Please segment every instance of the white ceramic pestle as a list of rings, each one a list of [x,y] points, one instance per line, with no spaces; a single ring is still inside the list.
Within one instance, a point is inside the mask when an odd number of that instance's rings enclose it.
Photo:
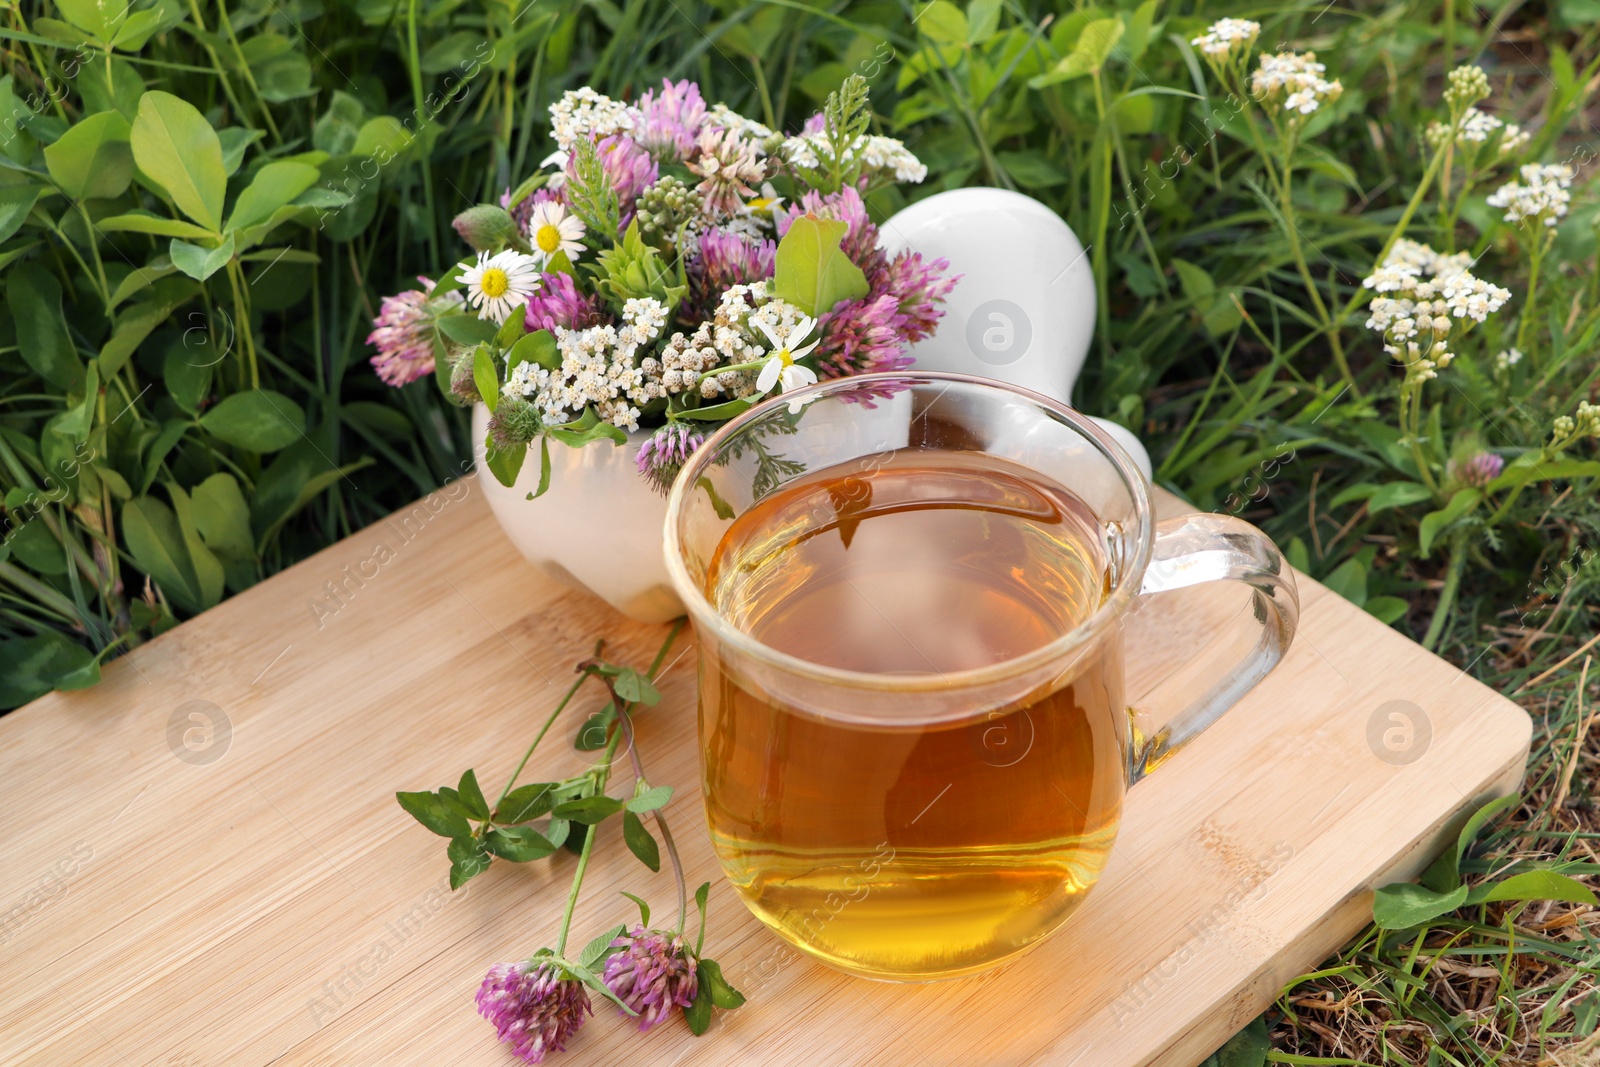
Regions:
[[[909,248],[927,259],[944,257],[961,279],[945,303],[945,315],[933,336],[911,347],[916,369],[979,375],[1015,384],[1068,404],[1092,340],[1096,317],[1095,287],[1088,253],[1069,226],[1052,210],[1030,197],[1007,190],[978,187],[946,191],[915,203],[888,219],[881,228],[881,243],[892,255]],[[1151,472],[1149,456],[1141,442],[1127,429],[1103,418],[1094,420],[1131,454],[1148,479]]]

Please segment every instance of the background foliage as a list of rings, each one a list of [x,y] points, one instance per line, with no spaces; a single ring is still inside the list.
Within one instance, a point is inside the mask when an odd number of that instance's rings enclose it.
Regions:
[[[630,97],[664,76],[699,79],[708,97],[792,131],[849,72],[868,77],[882,130],[905,139],[932,171],[916,195],[976,183],[1016,187],[1057,208],[1092,249],[1102,316],[1077,403],[1133,426],[1151,443],[1160,481],[1206,508],[1235,511],[1265,527],[1303,569],[1527,703],[1539,722],[1528,800],[1461,861],[1467,879],[1517,863],[1595,875],[1584,643],[1596,632],[1600,526],[1592,440],[1549,453],[1551,420],[1596,395],[1600,300],[1592,155],[1600,7],[1594,0],[1215,4],[1153,0],[1068,9],[1035,2],[897,3],[422,0],[13,0],[0,32],[0,485],[6,511],[0,559],[0,708],[96,680],[100,662],[413,499],[464,468],[466,417],[426,383],[389,391],[370,374],[362,342],[379,299],[454,252],[451,216],[516,184],[547,154],[546,105],[576,84]],[[1230,1046],[1223,1063],[1552,1063],[1594,1040],[1596,946],[1582,905],[1476,904],[1402,932],[1372,930]],[[1359,282],[1402,217],[1412,237],[1479,255],[1475,272],[1517,293],[1427,394],[1418,451],[1409,448],[1397,411],[1401,378],[1360,323]],[[1534,133],[1521,159],[1573,162],[1580,175],[1525,323],[1529,239],[1484,203],[1484,192],[1430,169],[1424,127],[1447,116],[1439,100],[1448,68],[1469,60],[1490,72],[1493,111]],[[1307,123],[1281,197],[1247,127],[1187,41],[1222,14],[1261,20],[1263,49],[1314,47],[1346,92]],[[1539,475],[1497,490],[1496,505],[1451,513],[1445,461],[1468,446],[1544,462]],[[1502,375],[1492,355],[1526,336],[1529,360]]]

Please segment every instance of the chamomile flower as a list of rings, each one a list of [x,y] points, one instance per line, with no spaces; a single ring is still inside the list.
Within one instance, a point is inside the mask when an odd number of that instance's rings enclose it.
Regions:
[[[582,221],[568,212],[564,205],[554,200],[547,200],[537,205],[530,216],[527,232],[536,256],[544,266],[558,253],[566,253],[570,259],[576,260],[584,249],[582,239],[586,231]]]
[[[780,322],[775,325],[763,317],[752,317],[752,321],[767,338],[771,345],[771,356],[761,368],[756,384],[759,393],[768,393],[776,384],[784,391],[790,391],[818,381],[816,372],[795,362],[810,354],[817,346],[817,341],[800,345],[815,330],[816,322],[810,316],[801,314],[796,322],[786,327]],[[803,404],[792,400],[789,406],[790,413],[797,412]]]
[[[513,311],[523,306],[539,287],[539,271],[537,258],[508,249],[492,256],[480,251],[477,262],[456,279],[466,287],[468,303],[478,311],[479,318],[503,324]]]

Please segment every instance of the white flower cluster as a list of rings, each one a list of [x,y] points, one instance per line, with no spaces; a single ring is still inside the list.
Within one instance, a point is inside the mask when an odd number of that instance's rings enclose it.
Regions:
[[[1203,35],[1192,39],[1191,44],[1200,49],[1208,58],[1220,61],[1232,58],[1249,50],[1259,36],[1261,28],[1259,22],[1230,18],[1224,18],[1211,25]]]
[[[589,136],[598,139],[614,134],[631,132],[638,123],[638,112],[627,104],[612,99],[586,86],[565,93],[549,107],[552,123],[552,133],[561,153],[570,153],[579,138]]]
[[[1514,155],[1529,143],[1531,135],[1516,124],[1508,124],[1496,117],[1470,106],[1463,116],[1462,124],[1455,132],[1456,147],[1472,153],[1498,135],[1496,146],[1497,158],[1504,159]],[[1425,134],[1428,145],[1436,148],[1449,138],[1454,127],[1444,122],[1436,122],[1429,125]]]
[[[865,173],[892,177],[895,182],[919,183],[926,178],[927,168],[897,139],[880,136],[860,136],[844,150],[846,160],[859,160]],[[831,146],[825,132],[797,135],[786,139],[779,148],[783,157],[796,166],[811,169],[820,167],[824,159],[831,158]]]
[[[1518,348],[1513,347],[1497,354],[1495,358],[1496,370],[1508,371],[1512,367],[1521,362],[1523,355]]]
[[[1311,115],[1325,102],[1331,103],[1342,94],[1342,83],[1336,79],[1331,81],[1324,79],[1325,65],[1316,61],[1315,52],[1262,54],[1257,70],[1252,74],[1251,93],[1260,102],[1281,107],[1293,117]]]
[[[1567,212],[1571,197],[1569,191],[1574,175],[1573,169],[1567,164],[1527,164],[1520,168],[1521,182],[1507,182],[1487,198],[1487,203],[1491,206],[1505,209],[1504,220],[1511,223],[1531,222],[1553,228]]]
[[[648,383],[656,383],[665,395],[696,391],[704,398],[740,398],[754,394],[756,375],[752,370],[715,370],[758,361],[767,354],[766,339],[760,328],[761,323],[788,331],[804,317],[800,310],[781,300],[767,298],[765,281],[730,287],[722,296],[714,314],[699,325],[693,334],[674,333],[657,358],[646,358],[639,364]]]
[[[1385,337],[1384,352],[1401,359],[1406,368],[1408,384],[1431,380],[1454,359],[1447,343],[1459,324],[1463,333],[1471,326],[1460,321],[1466,319],[1479,324],[1509,301],[1511,292],[1473,276],[1467,268],[1471,259],[1464,254],[1443,255],[1418,242],[1402,239],[1362,285],[1378,294],[1371,302],[1366,326]]]
[[[732,132],[742,140],[757,142],[764,142],[773,137],[773,130],[730,109],[724,104],[719,102],[708,109],[706,119],[706,126],[718,127]]]
[[[657,339],[665,322],[667,308],[654,298],[637,298],[625,303],[622,326],[605,325],[576,330],[557,326],[554,331],[562,363],[556,371],[526,361],[512,370],[501,394],[532,399],[546,425],[558,425],[576,418],[587,406],[593,405],[600,419],[627,430],[637,430],[641,406],[665,395],[658,382],[649,381],[634,359],[639,349]]]

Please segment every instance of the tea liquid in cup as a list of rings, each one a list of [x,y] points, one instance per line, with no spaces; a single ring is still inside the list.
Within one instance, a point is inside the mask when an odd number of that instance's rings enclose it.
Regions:
[[[1095,884],[1109,859],[1128,785],[1210,723],[1283,655],[1296,618],[1292,580],[1269,540],[1244,522],[1214,515],[1151,527],[1147,489],[1128,457],[1086,419],[1023,390],[959,376],[903,374],[829,382],[809,390],[809,406],[763,405],[734,420],[691,457],[673,490],[667,522],[668,568],[695,621],[700,650],[699,727],[703,796],[712,843],[727,876],[755,915],[787,941],[836,968],[867,977],[920,981],[976,973],[1025,951],[1062,926]],[[1261,630],[1254,649],[1152,737],[1135,730],[1124,691],[1121,620],[1137,593],[1224,579],[1246,582],[1259,609],[1245,622]]]

